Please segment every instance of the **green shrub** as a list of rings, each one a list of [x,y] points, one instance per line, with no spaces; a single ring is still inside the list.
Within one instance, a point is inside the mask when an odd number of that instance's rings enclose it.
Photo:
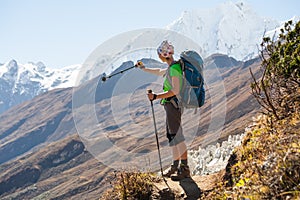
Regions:
[[[299,107],[294,105],[294,102],[299,102],[300,98],[300,44],[300,21],[295,24],[290,21],[285,24],[284,28],[280,30],[279,39],[275,41],[271,40],[270,37],[264,37],[261,46],[261,51],[260,55],[262,60],[261,69],[262,73],[260,79],[255,78],[254,74],[251,72],[254,81],[251,86],[253,94],[265,110],[265,114],[272,115],[278,120],[288,116],[291,113],[296,112]]]

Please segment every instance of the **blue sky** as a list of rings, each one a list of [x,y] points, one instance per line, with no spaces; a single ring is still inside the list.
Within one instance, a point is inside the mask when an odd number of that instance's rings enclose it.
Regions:
[[[178,18],[184,10],[211,8],[228,0],[192,0],[188,1],[178,0],[154,0],[150,1],[138,0],[111,0],[109,1],[97,0],[3,0],[0,3],[0,64],[14,59],[21,63],[42,61],[48,66],[52,68],[59,68],[68,65],[83,63],[90,53],[99,45],[106,40],[114,36],[124,32],[141,28],[162,28]],[[251,6],[259,15],[283,21],[296,15],[300,15],[300,0],[248,0],[244,1]]]

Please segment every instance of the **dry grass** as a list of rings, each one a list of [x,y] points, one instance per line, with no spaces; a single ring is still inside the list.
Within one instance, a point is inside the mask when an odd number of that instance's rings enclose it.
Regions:
[[[160,181],[160,179],[159,178],[154,176],[155,175],[151,173],[133,172],[114,172],[107,178],[107,182],[109,182],[111,186],[104,194],[101,198],[101,199],[106,200],[119,200],[142,199],[144,200],[151,199],[154,187],[154,183]]]
[[[259,117],[248,131],[242,145],[235,150],[236,159],[235,164],[229,169],[230,176],[210,193],[205,196],[214,199],[241,199],[245,198],[252,199],[300,199],[300,133],[300,115],[297,113],[287,118],[271,123],[270,118],[265,116]]]

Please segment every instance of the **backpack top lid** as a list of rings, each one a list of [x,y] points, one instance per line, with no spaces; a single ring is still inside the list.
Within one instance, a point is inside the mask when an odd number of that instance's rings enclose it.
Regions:
[[[187,61],[188,62],[198,69],[202,76],[203,76],[202,71],[203,73],[203,60],[199,54],[196,51],[190,50],[186,51],[185,51],[180,54],[180,58],[184,61]]]

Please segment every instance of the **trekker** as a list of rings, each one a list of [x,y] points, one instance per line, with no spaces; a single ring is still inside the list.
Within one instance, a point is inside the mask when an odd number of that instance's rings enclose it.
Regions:
[[[135,66],[141,69],[146,72],[160,76],[164,76],[163,88],[163,92],[159,93],[149,93],[148,96],[149,100],[154,101],[152,100],[160,99],[161,103],[164,107],[166,114],[166,134],[169,141],[169,145],[172,150],[173,162],[170,167],[162,176],[171,177],[172,180],[180,180],[184,178],[190,177],[190,172],[187,161],[187,149],[184,138],[181,123],[182,108],[178,104],[178,100],[175,96],[179,94],[182,83],[182,70],[180,64],[174,60],[173,56],[174,52],[174,47],[166,40],[161,43],[157,50],[158,55],[162,62],[168,63],[168,69],[152,68],[146,68],[140,60]]]

